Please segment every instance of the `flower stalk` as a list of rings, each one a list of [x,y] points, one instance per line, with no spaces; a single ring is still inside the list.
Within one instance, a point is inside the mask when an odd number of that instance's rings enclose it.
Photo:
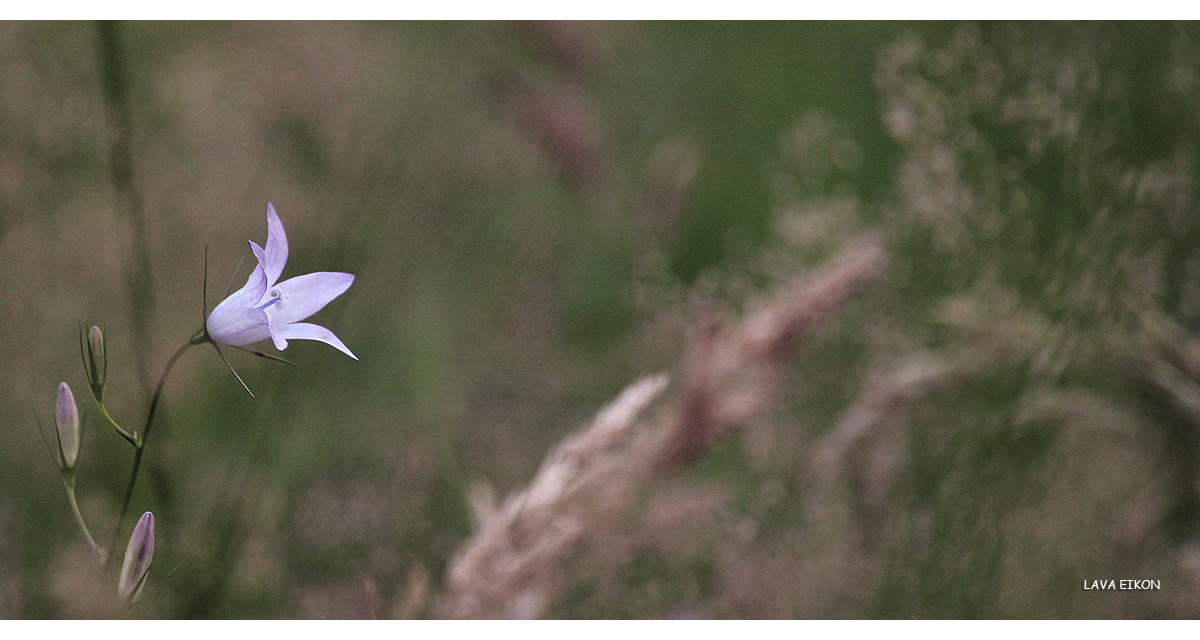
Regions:
[[[63,479],[69,502],[78,525],[79,525],[90,547],[96,555],[100,564],[104,564],[106,557],[104,550],[96,543],[89,530],[80,511],[75,494],[75,476],[73,468],[70,472],[64,472]]]
[[[130,477],[126,489],[120,514],[117,520],[110,549],[115,553],[124,518],[127,512],[140,468],[140,464],[156,411],[167,379],[175,364],[190,346],[208,341],[207,335],[202,328],[198,333],[194,335],[172,355],[159,379],[152,397],[146,420],[140,435],[136,432],[128,439],[134,447],[134,457]],[[109,553],[109,558],[113,557],[113,553]]]

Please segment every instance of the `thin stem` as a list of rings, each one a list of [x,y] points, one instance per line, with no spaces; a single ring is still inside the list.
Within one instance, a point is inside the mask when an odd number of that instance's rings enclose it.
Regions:
[[[111,561],[117,551],[117,545],[119,541],[123,520],[126,515],[136,481],[144,448],[144,445],[135,445],[135,450],[130,479],[128,483],[122,508],[116,524],[112,540],[110,544],[109,560]]]
[[[96,403],[101,415],[115,431],[136,448],[138,445],[135,436],[130,434],[122,428],[111,418],[106,409],[104,403],[97,398]]]
[[[128,509],[136,482],[144,449],[153,423],[153,419],[168,376],[174,365],[188,348],[194,344],[198,344],[207,340],[207,334],[202,326],[201,330],[175,352],[166,365],[154,392],[143,429],[140,436],[135,432],[133,436],[133,442],[135,449],[132,468],[123,503],[115,528],[108,558],[110,562],[115,555],[123,521]]]
[[[86,525],[77,503],[74,488],[74,476],[73,473],[69,475],[64,474],[64,483],[73,512],[80,527],[93,551],[94,551],[102,564],[104,562],[105,556],[103,549],[95,542]]]
[[[116,210],[129,222],[132,239],[132,254],[126,262],[126,284],[130,297],[130,318],[139,355],[138,375],[143,391],[149,390],[150,376],[148,347],[150,343],[148,320],[155,305],[153,281],[145,216],[141,195],[136,187],[132,147],[133,119],[127,72],[124,68],[125,41],[120,24],[112,21],[99,21],[97,25],[103,94],[107,121],[112,132],[109,162],[111,177],[117,195]]]

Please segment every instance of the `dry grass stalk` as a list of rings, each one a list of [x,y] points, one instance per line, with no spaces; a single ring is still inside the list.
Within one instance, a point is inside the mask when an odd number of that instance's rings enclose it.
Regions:
[[[533,618],[543,615],[557,571],[556,565],[592,525],[592,519],[607,506],[622,500],[634,486],[622,472],[631,471],[628,441],[641,413],[667,388],[668,376],[660,374],[635,382],[600,413],[588,428],[567,438],[550,452],[526,490],[509,496],[499,510],[490,509],[480,491],[474,491],[472,503],[480,530],[458,551],[447,572],[448,590],[440,613],[448,617]]]
[[[848,297],[876,275],[883,259],[882,251],[874,240],[864,239],[846,248],[826,267],[810,278],[803,278],[785,288],[739,324],[731,326],[710,325],[692,340],[684,362],[684,386],[682,408],[674,420],[657,463],[666,471],[694,458],[731,427],[739,425],[762,410],[774,395],[779,375],[786,360],[812,331],[826,322],[843,306]]]
[[[861,396],[841,416],[833,428],[817,442],[813,459],[813,472],[817,484],[814,506],[824,502],[838,477],[845,469],[852,454],[874,435],[890,416],[894,416],[924,394],[934,384],[949,377],[956,369],[946,361],[923,354],[904,363],[896,369],[869,382]]]
[[[497,510],[484,490],[473,491],[472,501],[478,529],[451,560],[437,613],[446,617],[527,618],[543,616],[566,579],[561,564],[588,534],[630,517],[637,495],[656,477],[668,475],[706,449],[712,442],[764,408],[773,395],[784,358],[815,328],[832,317],[858,288],[877,273],[884,255],[875,240],[864,240],[849,247],[817,274],[786,288],[738,325],[724,326],[712,323],[697,336],[683,362],[683,398],[644,419],[645,410],[664,392],[668,381],[665,375],[650,376],[631,385],[586,428],[567,438],[549,453],[533,480],[523,491],[510,495]]]

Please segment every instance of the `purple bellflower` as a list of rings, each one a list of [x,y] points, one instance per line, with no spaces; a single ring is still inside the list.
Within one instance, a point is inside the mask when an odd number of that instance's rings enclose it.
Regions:
[[[239,347],[270,338],[279,351],[286,349],[289,340],[316,340],[330,345],[354,359],[359,360],[333,332],[319,325],[301,322],[318,311],[349,288],[354,280],[355,275],[338,272],[315,272],[294,277],[277,283],[288,257],[288,244],[283,226],[272,205],[268,203],[267,219],[268,233],[265,250],[254,242],[248,242],[259,263],[243,287],[229,296],[214,308],[206,320],[207,333],[214,342]]]

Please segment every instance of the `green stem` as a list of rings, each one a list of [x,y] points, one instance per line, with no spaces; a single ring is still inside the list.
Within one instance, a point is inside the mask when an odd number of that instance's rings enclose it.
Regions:
[[[123,503],[110,546],[109,561],[115,556],[123,522],[128,509],[136,482],[144,449],[153,423],[153,419],[167,379],[170,372],[175,364],[187,349],[194,344],[198,344],[207,340],[207,334],[202,326],[200,331],[174,353],[166,365],[153,394],[146,420],[140,437],[135,431],[130,442],[134,444],[135,450],[132,468]]]
[[[135,437],[127,432],[116,423],[110,416],[107,411],[105,406],[101,400],[97,399],[96,403],[101,415],[109,424],[114,430],[132,445],[138,447],[137,442]]]
[[[103,564],[105,556],[103,551],[100,547],[94,540],[87,527],[78,506],[74,489],[74,475],[73,472],[69,474],[64,474],[63,480],[73,512],[79,525],[89,544]]]

